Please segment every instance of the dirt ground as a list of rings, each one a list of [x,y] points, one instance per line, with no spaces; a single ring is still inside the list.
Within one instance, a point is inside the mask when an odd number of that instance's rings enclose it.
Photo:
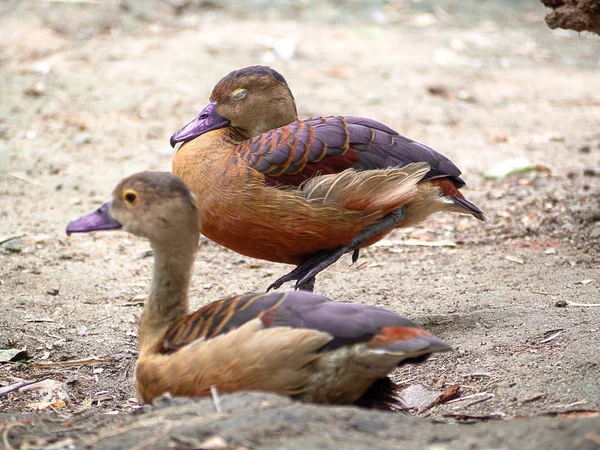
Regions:
[[[0,4],[0,348],[26,349],[30,360],[0,364],[0,388],[25,380],[49,377],[60,390],[45,396],[37,390],[0,394],[0,448],[224,448],[199,444],[217,434],[233,448],[427,448],[431,449],[528,448],[600,448],[600,308],[586,305],[600,303],[600,65],[599,38],[545,27],[544,8],[536,2],[395,2],[283,3],[276,9],[261,0],[244,7],[232,2],[198,2],[10,1]],[[463,400],[407,415],[299,405],[270,395],[240,394],[225,396],[223,413],[215,414],[212,400],[163,400],[158,408],[142,407],[136,400],[131,377],[136,357],[136,323],[152,269],[148,243],[119,232],[64,236],[65,224],[104,203],[120,178],[141,170],[169,170],[173,153],[167,139],[203,107],[215,82],[232,69],[267,62],[286,76],[303,117],[330,113],[373,117],[449,156],[462,169],[469,186],[464,193],[490,216],[485,225],[465,216],[437,215],[415,229],[397,231],[379,245],[365,251],[353,267],[348,256],[320,276],[316,290],[337,300],[373,303],[400,312],[453,345],[456,351],[431,358],[425,365],[403,367],[394,377],[412,390],[419,384],[434,394],[458,383]],[[245,258],[204,239],[198,254],[191,291],[193,308],[230,294],[263,289],[290,267]],[[523,167],[525,158],[534,169],[492,180],[483,176],[500,162]],[[422,246],[449,241],[453,246]]]

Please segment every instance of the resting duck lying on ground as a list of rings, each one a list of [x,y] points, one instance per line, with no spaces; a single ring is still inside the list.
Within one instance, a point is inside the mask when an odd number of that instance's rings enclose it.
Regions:
[[[208,104],[195,119],[172,136],[170,144],[185,143],[174,156],[172,169],[201,200],[198,205],[203,234],[214,241],[243,255],[298,266],[295,270],[275,281],[269,288],[277,288],[287,281],[297,280],[296,287],[312,291],[316,275],[347,252],[353,251],[353,261],[358,257],[359,249],[375,243],[396,227],[411,227],[439,210],[472,215],[482,221],[487,219],[479,208],[464,198],[459,189],[465,186],[460,170],[446,157],[425,146],[400,135],[385,125],[367,118],[342,116],[298,120],[294,98],[284,78],[275,70],[262,66],[252,66],[229,73],[215,86]],[[339,174],[339,179],[324,190],[320,184],[320,175]]]
[[[336,303],[325,297],[307,292],[252,293],[215,301],[189,315],[188,308],[188,292],[191,273],[200,233],[199,215],[191,194],[183,182],[173,174],[161,172],[142,172],[124,179],[114,190],[112,200],[94,212],[70,223],[66,234],[104,230],[121,229],[150,240],[154,255],[154,266],[150,291],[138,327],[139,355],[135,372],[136,386],[141,398],[147,403],[167,391],[175,396],[205,396],[213,385],[221,392],[248,390],[267,391],[290,396],[300,400],[321,403],[358,404],[366,406],[396,409],[400,406],[395,385],[386,375],[402,364],[423,361],[432,353],[451,350],[447,344],[414,325],[411,321],[388,310],[369,305]]]

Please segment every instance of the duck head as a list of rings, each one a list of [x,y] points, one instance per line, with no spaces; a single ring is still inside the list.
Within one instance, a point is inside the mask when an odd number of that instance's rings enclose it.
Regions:
[[[199,236],[199,225],[197,212],[194,200],[189,190],[182,180],[169,172],[141,172],[128,177],[121,181],[113,191],[112,199],[90,214],[73,221],[67,226],[66,233],[84,233],[103,230],[122,229],[135,235],[149,239],[153,246],[173,246],[185,239],[195,239],[197,244]]]
[[[251,66],[231,72],[217,83],[212,92],[209,104],[201,111],[199,115],[172,136],[170,142],[173,147],[178,143],[191,140],[209,131],[227,127],[234,127],[243,137],[247,139],[272,129],[288,124],[297,120],[297,111],[294,98],[283,76],[271,68],[264,66]]]

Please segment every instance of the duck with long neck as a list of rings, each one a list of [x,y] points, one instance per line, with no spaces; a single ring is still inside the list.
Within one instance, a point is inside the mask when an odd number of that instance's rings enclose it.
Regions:
[[[152,280],[148,297],[140,323],[140,348],[144,348],[154,345],[157,338],[162,337],[167,328],[174,322],[188,314],[189,305],[188,294],[193,264],[200,233],[196,213],[188,216],[189,221],[184,232],[173,235],[167,240],[158,241],[151,238],[151,244],[154,256],[154,262]],[[162,220],[170,220],[166,218]]]
[[[158,177],[153,173],[148,172],[124,179],[114,190],[113,199],[91,214],[71,223],[67,229],[67,233],[86,232],[98,230],[123,229],[135,235],[149,239],[153,251],[154,259],[153,273],[149,293],[140,322],[140,348],[142,352],[162,337],[170,324],[188,314],[188,293],[194,259],[199,239],[199,223],[194,202],[188,190],[179,178],[171,176]]]
[[[121,229],[150,240],[155,256],[150,293],[138,326],[139,354],[135,372],[136,386],[140,397],[147,402],[166,392],[176,396],[204,396],[215,385],[220,392],[247,390],[267,391],[291,396],[300,400],[324,403],[356,403],[367,406],[398,408],[397,387],[386,375],[405,362],[422,362],[432,353],[450,350],[448,345],[416,326],[406,318],[384,309],[366,305],[333,302],[325,297],[306,292],[252,293],[215,301],[188,315],[188,288],[199,235],[198,213],[192,196],[182,181],[170,173],[144,172],[125,179],[114,190],[112,200],[93,213],[71,222],[67,228],[67,234],[104,230]]]
[[[439,210],[472,215],[480,220],[487,220],[481,210],[463,197],[459,189],[465,185],[459,169],[447,158],[426,146],[400,135],[385,125],[370,119],[350,116],[322,117],[298,120],[294,98],[283,76],[268,67],[254,66],[231,72],[214,87],[209,103],[197,117],[172,136],[171,144],[183,143],[174,157],[172,169],[203,200],[199,205],[202,233],[214,241],[237,252],[251,257],[296,265],[296,269],[269,286],[277,288],[286,281],[297,280],[296,288],[312,290],[315,275],[349,251],[356,260],[360,248],[373,244],[395,228],[413,226]]]

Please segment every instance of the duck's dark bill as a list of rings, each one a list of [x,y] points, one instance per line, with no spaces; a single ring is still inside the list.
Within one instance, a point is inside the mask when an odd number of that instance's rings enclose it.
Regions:
[[[171,147],[175,147],[178,142],[185,142],[193,139],[207,132],[229,126],[230,124],[229,120],[224,118],[218,114],[216,102],[211,102],[202,110],[198,116],[173,135],[170,140]]]
[[[109,201],[92,213],[70,222],[66,230],[67,235],[74,233],[84,233],[94,231],[118,229],[122,227],[122,225],[110,215],[110,207],[112,202]]]

